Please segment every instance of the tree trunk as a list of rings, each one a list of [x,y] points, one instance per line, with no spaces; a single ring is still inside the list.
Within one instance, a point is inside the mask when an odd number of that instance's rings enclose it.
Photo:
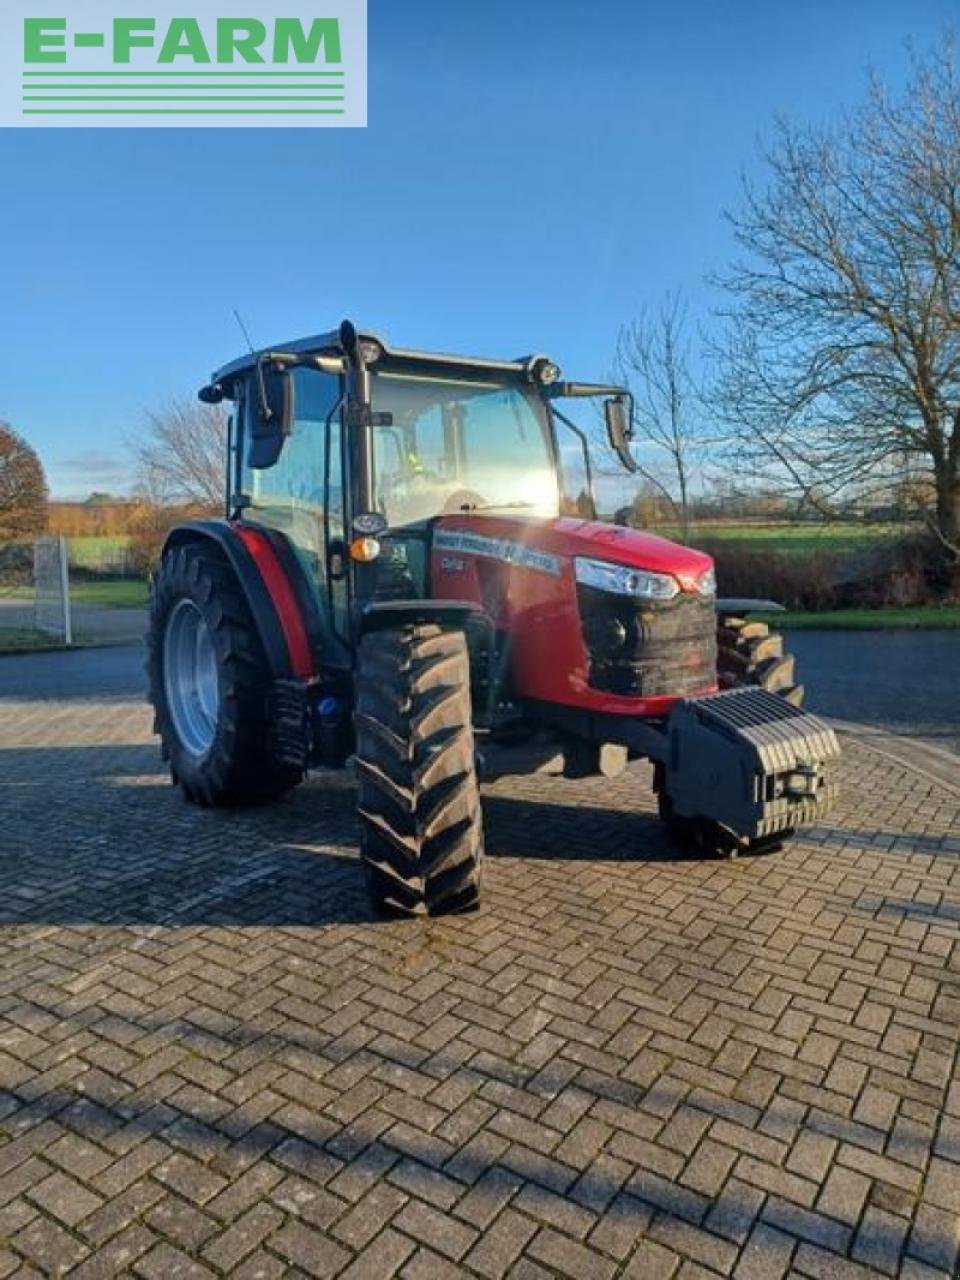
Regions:
[[[942,467],[937,467],[936,484],[936,514],[937,526],[952,563],[960,563],[960,472],[955,464],[951,465],[951,460],[947,460]]]
[[[690,532],[690,526],[689,503],[687,489],[686,474],[682,464],[678,464],[678,473],[680,496],[681,530],[681,535],[685,544],[689,542]]]

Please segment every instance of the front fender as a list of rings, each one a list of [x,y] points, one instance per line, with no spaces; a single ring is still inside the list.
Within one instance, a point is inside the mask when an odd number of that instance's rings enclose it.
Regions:
[[[433,623],[449,629],[463,629],[468,622],[489,621],[488,616],[477,602],[440,599],[377,601],[366,604],[361,613],[361,632],[381,630],[397,626]]]

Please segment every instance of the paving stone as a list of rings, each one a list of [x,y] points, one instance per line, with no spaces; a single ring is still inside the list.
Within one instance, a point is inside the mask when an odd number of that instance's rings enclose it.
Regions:
[[[765,1193],[756,1188],[731,1177],[711,1208],[705,1223],[709,1229],[742,1245],[750,1232],[765,1200]]]
[[[345,1280],[386,1280],[395,1275],[404,1262],[414,1251],[416,1246],[412,1242],[393,1230],[387,1228],[368,1245],[340,1275]]]
[[[807,1131],[799,1133],[786,1160],[786,1168],[790,1171],[820,1184],[825,1178],[832,1159],[837,1147],[836,1141],[823,1135]]]
[[[388,1183],[378,1183],[371,1187],[365,1196],[330,1228],[332,1234],[343,1243],[356,1250],[364,1248],[399,1211],[407,1202],[408,1196]],[[331,1219],[326,1218],[314,1224],[323,1228],[329,1226]]]
[[[412,1201],[407,1203],[394,1218],[394,1225],[413,1239],[454,1260],[460,1259],[474,1243],[478,1234],[474,1229],[419,1201]]]
[[[454,1213],[481,1231],[492,1222],[524,1184],[522,1179],[508,1170],[495,1167],[485,1172],[455,1207]]]
[[[224,1271],[232,1271],[246,1256],[254,1251],[283,1221],[283,1214],[268,1204],[261,1203],[250,1207],[225,1231],[203,1249],[203,1257],[215,1266]]]
[[[529,1247],[530,1255],[545,1265],[554,1275],[570,1277],[574,1280],[610,1280],[617,1269],[616,1264],[596,1251],[549,1228],[543,1228],[538,1233]]]
[[[788,1272],[795,1245],[795,1238],[765,1223],[758,1223],[751,1232],[745,1247],[741,1253],[733,1272],[734,1280],[778,1280]]]
[[[908,1254],[944,1271],[952,1274],[960,1257],[960,1209],[955,1205],[952,1210],[945,1210],[922,1203],[915,1213],[907,1246]]]
[[[533,1184],[528,1184],[514,1198],[513,1207],[541,1223],[552,1226],[568,1235],[578,1238],[584,1238],[596,1222],[596,1215],[566,1197],[557,1195]]]
[[[212,1270],[168,1243],[160,1243],[134,1263],[133,1271],[147,1280],[210,1280],[215,1274]]]
[[[10,1243],[15,1250],[48,1274],[61,1274],[77,1264],[87,1255],[89,1250],[63,1228],[48,1220],[38,1217],[11,1238]]]
[[[478,1242],[464,1259],[465,1265],[491,1280],[499,1280],[513,1265],[538,1229],[535,1223],[510,1209],[500,1214],[488,1229],[484,1231]]]
[[[929,1164],[923,1186],[923,1197],[925,1201],[938,1208],[960,1212],[960,1164],[939,1158],[933,1158]]]
[[[133,1263],[157,1243],[157,1237],[141,1223],[134,1223],[116,1235],[103,1247],[70,1272],[71,1280],[102,1280],[129,1273]]]
[[[707,1138],[699,1145],[682,1174],[680,1179],[683,1184],[710,1197],[715,1197],[720,1192],[726,1181],[730,1171],[738,1157],[735,1151]]]
[[[280,1259],[262,1250],[257,1250],[231,1272],[231,1280],[277,1280],[288,1273],[288,1269]]]
[[[806,1240],[841,1253],[845,1252],[849,1243],[851,1233],[847,1226],[824,1214],[803,1208],[796,1204],[773,1195],[768,1197],[762,1211],[762,1220],[797,1239]]]
[[[657,1214],[649,1230],[650,1237],[680,1255],[724,1274],[729,1272],[737,1258],[738,1250],[736,1245],[710,1232],[668,1215]]]
[[[308,1275],[321,1277],[332,1276],[341,1270],[349,1263],[351,1255],[328,1237],[300,1222],[290,1222],[269,1239],[270,1249]]]
[[[217,1231],[219,1225],[208,1216],[177,1196],[168,1195],[151,1208],[144,1219],[152,1229],[168,1238],[179,1247],[190,1253],[199,1252],[201,1248]]]
[[[54,1173],[29,1191],[29,1197],[54,1218],[68,1227],[72,1227],[91,1214],[103,1203],[101,1198],[90,1191],[72,1178],[60,1173]]]
[[[869,1178],[852,1170],[836,1167],[831,1170],[817,1200],[817,1207],[819,1211],[850,1225],[855,1225],[859,1219],[871,1185]]]
[[[458,1280],[464,1273],[456,1265],[425,1247],[420,1247],[402,1269],[401,1274],[404,1280]]]
[[[851,1253],[853,1258],[887,1274],[896,1275],[900,1273],[900,1260],[908,1225],[903,1219],[872,1206],[867,1209],[859,1226]]]
[[[681,1265],[681,1259],[677,1254],[649,1240],[644,1240],[640,1244],[623,1273],[625,1280],[667,1280],[676,1275]]]

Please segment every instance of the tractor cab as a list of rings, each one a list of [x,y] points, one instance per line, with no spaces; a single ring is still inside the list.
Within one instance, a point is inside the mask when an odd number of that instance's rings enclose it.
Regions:
[[[587,436],[556,403],[563,394],[600,396],[627,406],[630,394],[623,388],[562,383],[558,367],[542,355],[503,361],[393,349],[380,337],[345,326],[341,331],[300,340],[242,358],[218,371],[201,398],[232,400],[228,516],[271,527],[287,538],[313,586],[333,650],[348,661],[363,609],[375,601],[428,598],[431,594],[430,554],[434,527],[441,518],[467,515],[480,526],[497,515],[527,525],[526,538],[535,543],[538,528],[565,515],[593,519],[596,513]]]

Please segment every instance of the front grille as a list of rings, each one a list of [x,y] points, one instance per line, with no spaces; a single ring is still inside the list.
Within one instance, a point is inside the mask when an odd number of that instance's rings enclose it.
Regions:
[[[637,601],[580,584],[578,598],[583,633],[589,656],[589,684],[598,690],[632,697],[687,696],[704,690],[716,683],[716,620],[713,599],[682,591],[670,601]]]

